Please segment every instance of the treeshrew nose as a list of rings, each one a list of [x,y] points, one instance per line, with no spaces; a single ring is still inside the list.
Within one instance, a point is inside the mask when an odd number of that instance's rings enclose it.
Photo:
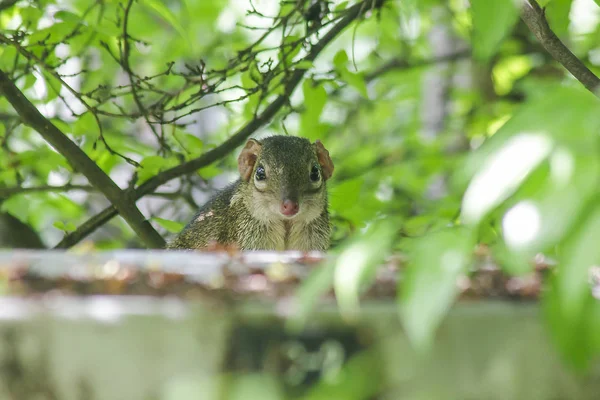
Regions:
[[[297,202],[287,199],[282,202],[282,203],[280,208],[283,215],[290,216],[296,215],[299,209],[299,205]]]

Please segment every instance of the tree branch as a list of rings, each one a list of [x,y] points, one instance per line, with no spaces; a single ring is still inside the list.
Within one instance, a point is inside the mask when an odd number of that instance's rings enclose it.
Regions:
[[[154,229],[138,209],[133,199],[129,198],[129,193],[122,191],[102,169],[95,163],[74,143],[54,125],[44,117],[14,84],[4,72],[0,69],[0,94],[3,94],[21,118],[24,124],[31,126],[71,164],[75,170],[84,174],[91,184],[99,189],[116,208],[122,216],[147,246],[153,248],[159,248],[164,246],[164,240]]]
[[[598,90],[600,87],[600,79],[576,56],[565,46],[551,29],[545,17],[545,11],[539,5],[536,0],[525,0],[521,10],[521,17],[530,30],[550,55],[561,64],[578,80],[589,90],[597,96],[600,96]]]
[[[229,154],[260,128],[271,120],[283,106],[287,104],[292,93],[301,81],[307,69],[295,69],[285,86],[283,94],[279,96],[258,115],[239,130],[222,144],[199,157],[162,172],[153,177],[137,188],[131,191],[131,198],[136,200],[150,193],[163,184],[171,180],[190,173],[207,166]],[[324,48],[355,20],[374,8],[381,8],[386,0],[365,0],[347,9],[345,16],[326,33],[317,43],[312,46],[310,51],[304,59],[306,61],[314,61]],[[67,248],[75,244],[116,215],[115,207],[108,207],[82,225],[75,231],[64,237],[62,241],[56,245],[56,248]]]
[[[89,185],[66,184],[61,186],[48,185],[44,185],[29,187],[16,186],[8,187],[0,187],[0,199],[7,198],[14,195],[28,193],[51,192],[65,192],[74,191],[95,192],[99,192],[99,190],[93,186]],[[147,195],[151,196],[172,199],[183,197],[183,194],[177,191],[172,192],[154,192]]]

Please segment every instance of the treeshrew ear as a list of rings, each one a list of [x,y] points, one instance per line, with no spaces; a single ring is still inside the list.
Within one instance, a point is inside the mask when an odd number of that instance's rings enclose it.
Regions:
[[[313,145],[315,146],[318,161],[322,169],[323,177],[326,181],[332,176],[334,169],[334,165],[330,157],[327,149],[323,145],[319,139]]]
[[[242,179],[247,182],[252,174],[253,169],[261,149],[262,145],[260,142],[254,139],[249,139],[243,149],[238,158],[238,168]]]

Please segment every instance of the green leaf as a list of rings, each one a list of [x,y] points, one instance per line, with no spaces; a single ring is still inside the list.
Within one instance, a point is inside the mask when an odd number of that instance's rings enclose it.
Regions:
[[[314,140],[318,138],[318,130],[320,118],[327,101],[327,94],[323,85],[316,83],[311,80],[305,80],[303,84],[304,103],[305,109],[301,116],[300,127],[301,135],[309,139]]]
[[[64,223],[61,221],[55,221],[53,224],[54,227],[60,230],[64,231],[66,230],[65,227]]]
[[[301,36],[291,35],[284,38],[281,48],[282,49],[279,54],[279,59],[281,60],[285,57],[286,63],[289,64],[293,61],[294,57],[299,53],[302,47],[299,41]]]
[[[471,231],[463,227],[455,227],[434,232],[415,240],[409,251],[409,261],[404,278],[400,284],[400,307],[402,319],[407,334],[412,343],[420,350],[429,350],[433,342],[435,332],[454,301],[458,291],[456,283],[458,278],[467,272],[474,244],[474,236]]]
[[[0,203],[0,211],[8,213],[17,218],[24,223],[28,223],[29,216],[31,209],[30,197],[26,195],[22,194],[18,194],[10,197]]]
[[[78,15],[72,12],[64,10],[60,10],[55,13],[54,16],[55,19],[67,22],[71,22],[76,24],[81,22],[81,17]]]
[[[175,221],[164,219],[157,217],[150,218],[166,230],[171,233],[176,233],[180,232],[183,228],[184,224]]]
[[[577,230],[570,236],[560,254],[558,272],[556,276],[552,278],[550,291],[544,298],[546,315],[551,326],[553,335],[557,341],[564,357],[576,367],[581,368],[587,367],[592,358],[599,353],[600,348],[597,336],[600,321],[597,301],[592,297],[589,281],[589,269],[600,262],[600,248],[597,241],[600,236],[600,207],[595,205],[585,216]]]
[[[356,89],[364,98],[368,98],[367,88],[363,73],[353,73],[347,70],[345,71],[340,71],[340,75],[342,79],[346,81],[349,85]]]
[[[295,294],[294,301],[297,306],[297,310],[286,323],[286,327],[292,331],[297,332],[302,331],[309,317],[310,313],[314,308],[322,297],[325,294],[330,290],[332,286],[335,268],[335,264],[327,261],[325,264],[312,270],[309,275],[302,283],[300,287]]]
[[[178,129],[174,133],[176,138],[179,142],[183,149],[189,153],[191,153],[192,157],[200,155],[203,151],[204,146],[204,142],[196,136],[186,132],[182,131]]]
[[[62,132],[66,134],[71,132],[73,127],[69,124],[62,120],[57,118],[52,118],[50,119],[49,119],[51,123],[57,127]]]
[[[24,77],[25,81],[22,87],[21,88],[22,91],[24,91],[32,87],[35,83],[37,79],[35,75],[31,74],[29,74]]]
[[[202,168],[197,171],[197,174],[203,178],[204,179],[210,179],[215,177],[219,175],[224,171],[215,164],[211,164],[211,165]]]
[[[358,311],[359,299],[362,287],[372,279],[375,271],[389,251],[394,238],[395,224],[389,220],[382,220],[376,222],[361,236],[345,247],[337,258],[334,275],[334,288],[340,312],[346,319],[353,319]]]
[[[31,196],[32,200],[34,197],[40,205],[31,212],[32,219],[41,220],[50,215],[57,215],[64,219],[74,219],[79,218],[84,214],[84,209],[82,205],[75,202],[63,194],[49,193],[39,193]],[[67,224],[65,228],[72,225]]]
[[[337,357],[332,357],[335,353],[336,346],[332,346],[331,351],[327,352],[332,355],[324,359],[329,358],[332,363],[331,379],[327,379],[328,376],[325,364],[322,373],[322,378],[313,385],[309,387],[307,395],[302,397],[302,400],[330,400],[334,399],[353,400],[360,400],[377,398],[385,381],[385,375],[380,353],[374,349],[369,349],[350,355],[349,361],[343,362],[343,356]],[[340,367],[336,368],[334,362],[336,358],[339,358]]]
[[[36,27],[39,20],[44,14],[43,10],[37,7],[24,7],[19,10],[19,14],[22,20],[23,25],[33,28]]]
[[[17,56],[17,49],[13,47],[5,46],[0,47],[0,68],[4,70],[8,70],[14,66],[15,60]]]
[[[158,0],[144,0],[140,3],[147,6],[158,15],[166,21],[175,29],[185,42],[190,49],[192,47],[185,29],[179,22],[177,18],[162,1]]]
[[[86,112],[77,119],[73,125],[73,134],[77,136],[81,136],[86,135],[92,133],[98,133],[98,127],[94,115],[90,112]]]
[[[366,83],[364,78],[364,74],[360,73],[354,73],[349,71],[347,67],[348,61],[349,61],[348,56],[345,50],[341,50],[336,53],[333,59],[334,66],[340,78],[348,84],[358,90],[358,91],[363,97],[368,98]]]
[[[598,139],[596,133],[600,127],[600,103],[592,94],[580,88],[566,87],[557,87],[545,91],[543,96],[536,97],[520,108],[518,112],[475,152],[471,153],[457,175],[459,181],[471,179],[463,198],[461,220],[469,224],[478,224],[482,218],[512,195],[538,166],[561,148],[576,157],[589,155],[590,149],[596,148]],[[562,162],[559,154],[560,169],[568,168],[568,161]]]
[[[573,0],[551,0],[544,10],[550,27],[555,34],[561,38],[563,38],[568,35],[568,30],[570,22],[570,12]]]
[[[511,91],[515,82],[519,79],[528,74],[533,66],[532,57],[519,55],[521,56],[516,56],[504,57],[493,66],[493,74],[494,88],[499,95],[506,95]]]
[[[74,30],[78,27],[77,23],[70,21],[65,21],[59,22],[53,24],[47,28],[35,31],[27,37],[28,43],[32,45],[40,44],[50,42],[58,42],[62,40],[67,36],[73,33]],[[79,26],[79,30],[85,30],[86,26]]]
[[[357,177],[359,178],[349,179],[337,184],[333,185],[329,191],[329,203],[330,209],[334,210],[338,213],[350,218],[352,213],[352,209],[358,202],[361,191],[365,181],[364,177]]]
[[[516,194],[515,199],[516,203],[503,215],[503,237],[509,248],[514,251],[530,257],[539,252],[544,251],[559,243],[572,228],[574,223],[585,208],[588,201],[596,195],[597,191],[596,184],[600,178],[600,162],[595,155],[576,155],[563,148],[557,148],[551,155],[549,159],[550,170],[545,179],[539,187],[532,188],[531,193]],[[527,189],[527,181],[522,189]]]
[[[420,236],[425,234],[431,225],[435,221],[432,221],[433,217],[430,215],[424,214],[426,215],[419,215],[412,217],[405,221],[402,228],[404,233],[409,236]]]
[[[140,184],[144,182],[157,174],[161,171],[171,167],[178,163],[176,159],[167,159],[160,156],[148,156],[143,159],[140,163],[140,165],[137,169],[138,175],[138,179],[137,184]]]
[[[501,241],[491,246],[491,252],[495,261],[502,269],[506,273],[512,276],[516,276],[525,275],[533,271],[533,266],[528,257],[524,257],[519,254],[509,250]]]
[[[46,85],[46,92],[47,90],[45,101],[50,101],[56,99],[60,93],[62,86],[62,82],[52,75],[44,71],[43,74]]]
[[[348,1],[342,1],[334,8],[334,12],[338,12],[342,11],[346,9],[348,5]]]
[[[518,10],[517,6],[513,0],[471,0],[471,6],[473,22],[472,43],[473,41],[473,51],[475,58],[483,61],[489,59],[496,51],[499,45],[516,22],[518,17]]]
[[[314,63],[312,61],[308,60],[301,60],[294,65],[296,69],[304,69],[306,70],[310,69],[314,67]]]
[[[579,228],[569,239],[563,248],[561,253],[558,274],[557,293],[562,299],[561,303],[563,312],[566,316],[575,315],[580,312],[587,296],[590,292],[588,270],[591,266],[596,265],[600,262],[600,246],[598,246],[598,238],[600,238],[600,207],[595,207],[592,212],[586,213],[585,218]]]
[[[335,55],[333,59],[333,63],[336,69],[341,69],[345,68],[349,60],[348,56],[345,50],[339,50]]]
[[[472,180],[463,198],[461,220],[468,224],[478,224],[487,213],[509,197],[535,168],[546,159],[551,152],[553,142],[548,136],[541,133],[524,133],[517,136],[509,138],[503,146],[484,162],[482,167]]]

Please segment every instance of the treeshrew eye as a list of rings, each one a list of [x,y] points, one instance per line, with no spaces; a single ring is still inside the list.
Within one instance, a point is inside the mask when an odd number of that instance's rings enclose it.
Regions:
[[[310,175],[310,180],[314,182],[315,182],[319,181],[320,177],[320,172],[319,168],[315,165],[314,165],[311,170]]]
[[[255,174],[256,180],[261,181],[266,179],[266,173],[264,167],[261,165],[257,167]]]

